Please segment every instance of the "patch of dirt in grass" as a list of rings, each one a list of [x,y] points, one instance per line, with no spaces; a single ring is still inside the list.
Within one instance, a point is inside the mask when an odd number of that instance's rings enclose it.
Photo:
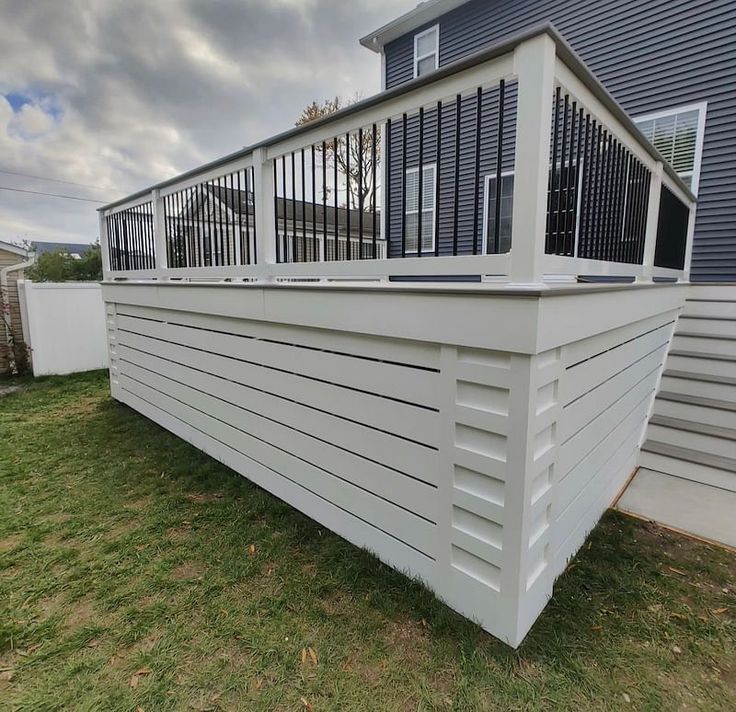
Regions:
[[[36,605],[40,612],[40,617],[41,621],[45,621],[57,614],[63,607],[65,600],[66,600],[64,595],[60,593],[56,593],[42,598],[37,601]]]
[[[105,532],[103,538],[108,541],[113,541],[122,537],[130,533],[136,529],[139,523],[136,519],[130,519],[119,522]]]
[[[203,578],[204,570],[202,566],[196,563],[187,562],[178,566],[172,571],[171,576],[174,580],[182,581],[185,580],[200,580]]]
[[[132,644],[116,650],[108,661],[108,665],[113,668],[118,668],[127,667],[131,659],[138,655],[150,652],[162,640],[163,635],[160,631],[156,631],[136,641]]]
[[[147,507],[150,502],[150,496],[146,496],[124,503],[124,509],[131,511],[142,511]]]
[[[248,651],[242,650],[236,646],[230,645],[217,652],[216,657],[224,661],[231,667],[237,670],[242,670],[250,668],[253,664],[254,656]]]
[[[394,651],[412,667],[417,666],[426,660],[427,655],[426,646],[427,640],[425,630],[420,623],[412,620],[402,620],[400,621],[389,621],[386,627],[385,639],[389,649]]]
[[[386,671],[386,660],[379,663],[370,662],[363,659],[359,651],[352,651],[348,657],[342,667],[343,671],[351,673],[355,675],[364,683],[370,687],[379,687],[382,683],[382,679]]]
[[[47,410],[44,415],[47,422],[53,422],[58,420],[62,420],[66,421],[70,419],[78,420],[84,417],[88,418],[98,414],[102,404],[101,398],[97,395],[83,395],[69,402],[65,402],[60,408]]]
[[[175,543],[179,543],[187,541],[190,539],[192,532],[190,524],[183,524],[178,527],[172,527],[166,530],[165,538],[170,541]]]
[[[351,595],[341,590],[337,590],[325,597],[320,602],[320,606],[327,615],[332,616],[350,613],[353,609],[354,601]]]
[[[200,504],[205,504],[217,500],[221,499],[225,496],[221,493],[217,492],[218,493],[189,493],[185,495],[187,499],[195,503]]]
[[[72,519],[72,515],[67,512],[56,512],[40,517],[40,522],[58,525],[66,523]]]
[[[73,631],[86,626],[98,616],[93,605],[89,599],[82,599],[69,604],[69,609],[64,622],[64,627],[68,630]]]
[[[21,534],[12,534],[2,538],[0,538],[0,552],[6,552],[11,550],[15,548],[19,543],[21,539]]]

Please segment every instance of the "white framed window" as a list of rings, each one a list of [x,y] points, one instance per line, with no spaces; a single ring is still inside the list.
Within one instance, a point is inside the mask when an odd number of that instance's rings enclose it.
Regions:
[[[484,212],[483,216],[484,254],[500,254],[509,252],[511,248],[511,234],[513,205],[514,171],[510,171],[501,173],[500,225],[497,238],[495,221],[497,192],[497,177],[495,173],[485,176],[484,187]]]
[[[668,109],[634,118],[635,123],[646,137],[670,164],[696,196],[698,192],[707,106],[707,102]]]
[[[406,193],[405,222],[405,250],[407,254],[418,252],[418,243],[419,225],[421,219],[421,244],[423,253],[433,252],[435,248],[435,214],[436,164],[423,164],[422,171],[422,204],[420,212],[419,205],[419,167],[406,169],[405,186]]]
[[[415,78],[436,70],[439,65],[439,25],[436,25],[414,36],[414,76]]]

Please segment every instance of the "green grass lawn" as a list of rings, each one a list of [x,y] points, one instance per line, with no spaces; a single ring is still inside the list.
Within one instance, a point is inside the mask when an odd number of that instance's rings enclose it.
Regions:
[[[556,587],[555,596],[520,649],[514,652],[437,601],[431,594],[109,397],[104,373],[30,382],[23,390],[0,398],[0,708],[12,710],[447,710],[736,709],[736,555],[615,514],[607,515]]]

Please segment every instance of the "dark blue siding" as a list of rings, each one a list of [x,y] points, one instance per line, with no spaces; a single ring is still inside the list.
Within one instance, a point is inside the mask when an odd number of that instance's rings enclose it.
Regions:
[[[477,222],[474,217],[476,95],[464,96],[461,102],[457,248],[458,254],[473,254],[474,226],[478,229],[477,247],[481,252],[483,243],[483,199],[484,175],[496,174],[497,158],[499,89],[495,87],[482,92],[481,133],[479,171],[480,177]],[[454,221],[456,104],[453,100],[443,104],[439,178],[439,220],[438,229],[439,255],[453,254]],[[389,253],[391,257],[401,256],[402,184],[402,127],[400,119],[393,124],[391,134],[391,156],[389,194],[390,198]],[[503,170],[513,170],[516,114],[516,82],[506,84],[504,106]],[[437,109],[424,112],[423,165],[436,162],[437,142]],[[419,122],[417,114],[413,114],[407,118],[407,143],[406,168],[418,167]]]
[[[440,24],[440,65],[445,65],[524,28],[545,21],[552,21],[631,116],[707,100],[708,104],[692,270],[692,280],[736,280],[736,0],[592,0],[582,3],[571,0],[472,0],[428,24]],[[390,88],[413,78],[413,32],[386,45],[386,87]]]

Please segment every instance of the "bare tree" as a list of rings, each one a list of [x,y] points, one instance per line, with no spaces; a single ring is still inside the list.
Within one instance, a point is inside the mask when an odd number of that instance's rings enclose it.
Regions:
[[[336,164],[349,196],[351,209],[357,208],[362,203],[364,211],[374,212],[376,208],[376,200],[380,184],[380,129],[376,127],[375,146],[372,126],[362,131],[362,136],[357,132],[351,132],[350,137],[342,136],[325,141],[325,163],[333,169]],[[360,100],[360,96],[356,95],[346,101],[337,96],[320,102],[314,101],[305,108],[295,123],[298,127],[325,117]],[[325,199],[332,190],[324,185]],[[316,146],[317,152],[322,153],[322,146]],[[373,165],[374,159],[376,163],[375,170]]]

